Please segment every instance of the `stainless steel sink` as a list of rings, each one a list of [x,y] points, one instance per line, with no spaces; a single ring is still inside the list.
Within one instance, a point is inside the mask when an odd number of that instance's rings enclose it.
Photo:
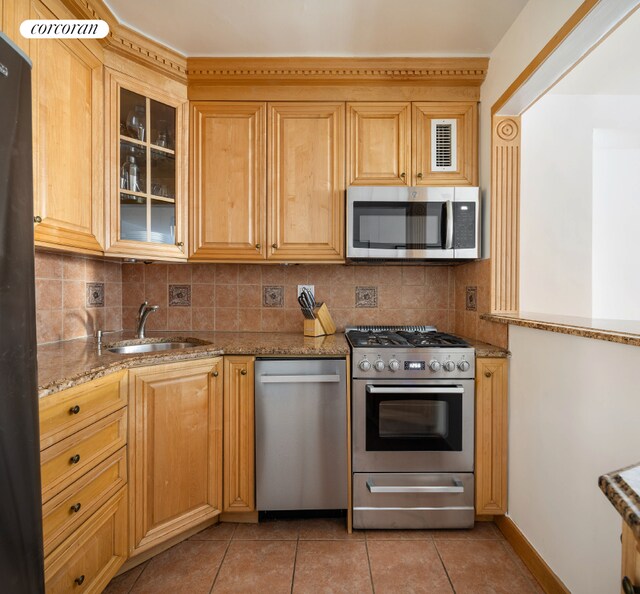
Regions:
[[[109,351],[120,354],[132,354],[153,352],[160,351],[191,348],[203,345],[192,342],[151,342],[153,343],[132,344],[117,346],[115,345],[106,349]]]

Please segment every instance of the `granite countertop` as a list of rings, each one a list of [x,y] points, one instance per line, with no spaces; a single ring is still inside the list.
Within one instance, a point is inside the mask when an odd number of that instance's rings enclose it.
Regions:
[[[39,398],[106,375],[113,372],[137,366],[176,362],[223,355],[296,356],[338,356],[342,357],[351,353],[343,332],[315,338],[304,336],[300,333],[200,332],[190,332],[181,335],[177,332],[147,332],[148,339],[196,342],[198,346],[192,348],[133,354],[115,354],[107,350],[110,344],[123,341],[135,341],[131,332],[109,334],[103,338],[103,347],[98,351],[95,339],[91,337],[42,345],[38,346],[38,372]],[[507,350],[474,340],[467,340],[475,348],[477,357],[509,357]]]
[[[598,482],[600,488],[604,493],[612,504],[632,530],[636,539],[640,540],[640,463],[601,476]]]
[[[636,346],[640,346],[640,322],[633,320],[614,320],[525,312],[520,312],[511,314],[481,314],[481,319],[504,324],[509,324],[560,333]]]

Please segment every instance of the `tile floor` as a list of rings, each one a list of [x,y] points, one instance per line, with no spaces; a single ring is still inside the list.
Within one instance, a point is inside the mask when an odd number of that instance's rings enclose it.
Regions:
[[[463,531],[356,531],[351,535],[346,534],[344,520],[330,519],[306,520],[277,520],[251,524],[219,524],[205,530],[113,580],[105,590],[106,594],[148,594],[268,593],[324,594],[335,593],[362,594],[366,593],[431,594],[451,593],[487,594],[542,593],[543,591],[493,523],[477,523],[474,529]]]

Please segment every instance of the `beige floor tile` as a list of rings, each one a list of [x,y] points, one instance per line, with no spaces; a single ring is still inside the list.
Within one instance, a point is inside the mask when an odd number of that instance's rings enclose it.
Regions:
[[[270,594],[287,594],[291,592],[296,550],[296,542],[288,541],[232,541],[230,545],[212,591],[215,594],[247,594],[264,592]]]
[[[211,541],[185,541],[152,558],[131,590],[131,594],[208,594],[215,578],[225,553],[228,543]]]
[[[104,591],[104,594],[128,594],[131,590],[148,563],[148,561],[112,579]]]
[[[472,530],[431,530],[434,540],[504,540],[504,537],[494,523],[490,522],[477,522]]]
[[[333,541],[299,541],[296,562],[293,590],[293,594],[363,594],[373,591],[371,581],[365,541]]]
[[[456,594],[529,594],[536,593],[531,583],[523,575],[512,559],[501,541],[495,540],[436,540],[435,545],[440,555],[453,586]]]
[[[297,540],[300,526],[300,521],[296,520],[271,520],[269,521],[263,521],[256,524],[239,524],[236,529],[233,535],[233,540]]]
[[[222,523],[215,524],[196,534],[189,539],[192,540],[206,540],[223,541],[231,539],[238,525],[235,523],[220,522]]]
[[[327,518],[320,518],[301,521],[299,535],[300,540],[363,540],[365,536],[363,531],[356,531],[348,535],[345,519]]]
[[[425,594],[438,594],[453,593],[450,583],[435,547],[433,541],[405,541],[368,541],[367,547],[374,587],[376,594],[394,594],[398,593]]]

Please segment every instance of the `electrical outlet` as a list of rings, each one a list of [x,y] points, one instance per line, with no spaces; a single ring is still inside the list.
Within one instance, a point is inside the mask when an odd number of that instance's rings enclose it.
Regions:
[[[307,289],[311,294],[311,295],[315,297],[314,289],[314,285],[298,285],[297,293],[298,297],[302,292],[302,288]]]

